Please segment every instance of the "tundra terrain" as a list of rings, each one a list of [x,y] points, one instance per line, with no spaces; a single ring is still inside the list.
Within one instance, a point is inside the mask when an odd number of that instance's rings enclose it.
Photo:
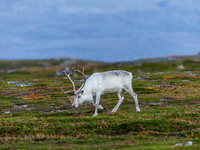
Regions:
[[[188,149],[199,149],[200,143],[200,64],[198,59],[194,59],[190,58],[169,60],[145,61],[144,60],[132,62],[114,63],[110,64],[106,63],[64,59],[57,60],[19,61],[0,61],[0,149],[94,149],[158,149],[179,149],[183,150]],[[99,110],[99,115],[93,118],[94,107],[86,103],[74,109],[70,106],[73,99],[73,93],[63,94],[62,90],[72,90],[72,83],[63,75],[56,76],[55,72],[64,69],[67,65],[70,69],[81,69],[85,65],[85,74],[88,76],[95,72],[101,72],[111,70],[125,70],[133,73],[133,77],[132,88],[138,95],[138,99],[141,112],[136,112],[134,99],[127,93],[123,91],[124,100],[116,113],[110,113],[118,101],[117,95],[102,95],[100,104],[104,106],[107,110]],[[78,89],[82,84],[82,75],[76,72],[72,72],[71,76]],[[191,141],[193,144],[186,144]],[[175,145],[182,142],[182,145]]]

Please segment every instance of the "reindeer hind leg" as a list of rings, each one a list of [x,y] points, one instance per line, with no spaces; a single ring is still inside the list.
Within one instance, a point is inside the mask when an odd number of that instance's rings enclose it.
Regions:
[[[117,110],[121,104],[123,102],[124,98],[121,91],[119,92],[118,93],[119,100],[117,104],[113,109],[111,112],[112,112],[112,113],[117,111]]]
[[[133,90],[131,86],[130,87],[126,87],[124,90],[126,91],[134,98],[136,107],[136,111],[140,111],[140,109],[139,107],[137,95]]]

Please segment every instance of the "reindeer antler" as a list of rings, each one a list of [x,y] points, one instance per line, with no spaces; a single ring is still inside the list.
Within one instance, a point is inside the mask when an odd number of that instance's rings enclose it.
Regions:
[[[85,85],[86,81],[86,77],[84,73],[84,67],[83,65],[83,69],[82,73],[79,69],[77,70],[73,70],[76,71],[82,74],[84,78],[84,82],[80,89],[79,88],[79,92],[78,93],[75,89],[75,85],[71,78],[70,77],[71,71],[68,75],[65,71],[63,71],[68,78],[71,82],[73,86],[73,90],[69,91],[64,91],[62,88],[62,90],[64,94],[72,92],[74,92],[75,95],[81,92],[81,91]],[[76,92],[77,92],[77,93],[76,94]]]
[[[84,73],[84,67],[83,65],[83,69],[82,73],[79,69],[77,70],[73,70],[76,71],[82,74],[84,78],[84,82],[80,89],[79,88],[79,92],[75,93],[77,94],[80,93],[83,88],[85,85],[86,81],[86,77]]]
[[[71,91],[64,91],[62,88],[62,90],[64,94],[72,92],[76,93],[74,92],[76,92],[75,88],[75,84],[74,83],[70,77],[71,71],[68,75],[65,71],[63,71],[64,73],[68,78],[71,82],[73,86],[73,90]]]

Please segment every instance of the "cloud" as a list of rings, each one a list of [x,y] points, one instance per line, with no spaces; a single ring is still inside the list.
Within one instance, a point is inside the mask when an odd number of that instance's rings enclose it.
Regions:
[[[69,0],[59,0],[55,1],[51,0],[36,0],[32,1],[26,0],[2,0],[0,3],[0,17],[1,21],[0,28],[0,43],[1,47],[0,51],[4,51],[4,54],[0,56],[0,59],[33,58],[46,57],[46,58],[55,57],[74,57],[86,59],[116,61],[129,60],[147,57],[155,57],[168,55],[198,53],[200,44],[199,27],[200,17],[199,1],[187,0],[183,2],[180,0],[152,0],[148,1],[144,0],[136,1],[138,0],[113,0],[109,1],[103,0],[100,1],[86,0],[73,1]]]

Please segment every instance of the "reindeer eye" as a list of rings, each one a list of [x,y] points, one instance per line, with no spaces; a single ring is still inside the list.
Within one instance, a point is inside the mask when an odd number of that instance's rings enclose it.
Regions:
[[[81,96],[78,96],[79,99]]]

